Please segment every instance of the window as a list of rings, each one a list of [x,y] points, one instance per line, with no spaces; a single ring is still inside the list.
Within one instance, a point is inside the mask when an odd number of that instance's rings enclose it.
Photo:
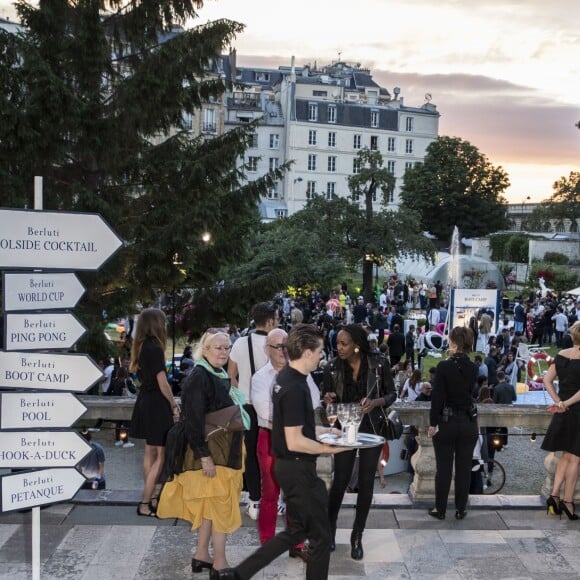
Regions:
[[[390,173],[394,175],[395,173],[395,161],[393,160],[388,160],[387,163],[387,169]]]
[[[215,122],[216,117],[215,113],[216,113],[215,109],[203,108],[202,127],[202,132],[216,133],[216,120]]]
[[[308,137],[308,144],[311,145],[316,145],[317,141],[317,131],[315,130],[309,130]]]
[[[407,139],[405,145],[405,153],[410,154],[414,153],[413,152],[413,139]]]
[[[328,200],[332,200],[335,195],[335,189],[336,183],[334,182],[327,182],[326,192],[325,197]]]
[[[386,202],[389,203],[393,203],[394,201],[394,190],[393,192],[392,190],[388,192],[386,196]]]
[[[390,152],[394,152],[395,150],[395,137],[388,137],[387,146],[387,151]]]
[[[370,138],[370,149],[376,151],[378,150],[378,136],[372,135]]]
[[[275,157],[273,158],[269,158],[269,169],[270,171],[277,170],[279,166],[279,158]]]
[[[376,202],[377,201],[377,197],[376,188],[373,192],[371,198],[372,196],[372,202]]]
[[[311,103],[310,105],[309,103],[308,114],[308,120],[311,121],[317,121],[318,117],[318,105],[313,103]]]
[[[306,198],[309,199],[313,199],[316,195],[316,181],[307,181]]]
[[[267,72],[256,71],[255,74],[255,80],[257,81],[266,82],[270,80],[270,74],[271,73]]]
[[[314,154],[309,154],[308,157],[308,165],[307,167],[309,171],[316,171],[316,157],[318,157]]]
[[[270,134],[269,139],[269,145],[270,149],[279,149],[279,134]]]
[[[268,199],[278,199],[278,185],[276,182],[275,184],[267,189],[267,195]]]
[[[313,90],[313,96],[318,97],[326,97],[328,96],[328,92],[327,91],[319,90]]]
[[[370,126],[376,129],[379,125],[379,112],[375,110],[371,110],[371,119]]]
[[[182,114],[182,121],[181,126],[183,130],[192,130],[192,126],[193,124],[192,120],[192,116],[190,113],[184,112]]]
[[[331,123],[336,123],[336,106],[332,105],[328,107],[328,122]]]
[[[257,148],[258,146],[258,135],[257,133],[253,133],[250,137],[250,142],[249,147],[252,148]]]
[[[328,147],[336,147],[336,132],[329,132],[328,135]]]
[[[247,168],[248,172],[256,172],[258,169],[258,163],[259,157],[250,156],[248,159]]]
[[[328,162],[327,167],[329,172],[336,172],[336,156],[329,156],[328,158]]]
[[[353,174],[359,174],[361,170],[361,161],[357,158],[356,157],[353,161]]]
[[[406,119],[405,128],[407,132],[411,132],[413,131],[414,119],[413,117],[407,117]]]
[[[405,162],[405,170],[412,168],[414,165],[414,163],[412,162]]]
[[[355,134],[353,138],[353,148],[356,149],[360,149],[361,147],[361,135],[359,134]]]
[[[276,218],[280,219],[282,218],[286,218],[288,214],[287,211],[287,209],[276,209],[275,212]]]

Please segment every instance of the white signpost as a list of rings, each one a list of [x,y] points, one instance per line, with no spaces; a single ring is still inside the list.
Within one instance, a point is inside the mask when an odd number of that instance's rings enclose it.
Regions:
[[[124,244],[100,215],[94,214],[19,210],[13,209],[0,209],[0,268],[9,268],[20,269],[35,268],[69,270],[96,270],[114,253]]]
[[[4,311],[20,311],[66,309],[75,307],[78,301],[84,293],[84,288],[74,273],[51,273],[37,272],[23,273],[5,272],[3,280]]]
[[[11,388],[62,391],[84,392],[104,377],[102,371],[88,355],[78,354],[11,352],[0,351],[0,387]]]
[[[69,427],[85,413],[87,408],[76,396],[69,392],[57,393],[11,393],[5,392],[0,394],[0,429],[28,429],[51,428],[64,428]]]
[[[91,447],[82,436],[72,431],[19,431],[17,432],[0,432],[0,468],[22,469],[48,467],[73,467],[78,463],[91,451]]]
[[[9,351],[18,350],[70,349],[81,337],[87,330],[73,314],[68,313],[14,314],[8,312],[5,316],[5,349]]]
[[[37,506],[70,500],[76,493],[86,479],[74,468],[66,468],[64,469],[47,469],[24,473],[18,473],[4,476],[0,479],[2,508],[2,512],[24,509]]]

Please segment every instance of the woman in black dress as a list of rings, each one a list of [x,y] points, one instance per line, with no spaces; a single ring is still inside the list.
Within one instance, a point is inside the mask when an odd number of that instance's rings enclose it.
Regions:
[[[327,365],[323,379],[323,395],[325,403],[361,403],[364,415],[360,427],[360,432],[364,433],[379,434],[383,417],[380,407],[389,407],[396,399],[396,392],[388,360],[380,355],[370,353],[366,332],[361,326],[352,324],[344,327],[339,331],[337,338],[337,348],[338,356]],[[357,561],[363,558],[362,536],[372,501],[376,468],[382,450],[381,446],[359,449],[359,468],[357,501],[355,519],[351,536],[351,557]],[[351,477],[356,456],[356,449],[334,455],[334,474],[332,486],[329,493],[329,503],[328,512],[333,534],[331,550],[335,548],[334,535],[336,531],[338,515],[348,483]]]
[[[572,520],[578,519],[575,509],[574,500],[580,461],[580,321],[573,323],[570,332],[573,342],[573,347],[561,351],[556,355],[555,364],[551,365],[544,379],[544,384],[550,396],[555,403],[547,408],[554,415],[541,446],[545,451],[561,451],[562,455],[557,464],[555,472],[552,493],[547,502],[547,508],[549,512],[559,515],[563,512]],[[559,380],[558,393],[554,387],[554,380],[557,376]],[[564,483],[564,497],[560,500],[560,490]]]
[[[132,345],[130,370],[137,373],[140,384],[139,392],[133,411],[131,422],[131,437],[146,440],[143,464],[144,487],[142,499],[137,509],[138,515],[155,517],[156,513],[156,503],[157,499],[154,495],[155,486],[163,465],[166,439],[168,431],[179,418],[180,410],[173,396],[171,388],[167,379],[165,363],[165,350],[167,341],[166,320],[165,314],[161,310],[154,308],[143,309],[139,316]]]
[[[478,429],[477,420],[471,411],[473,407],[472,390],[478,374],[478,368],[467,356],[473,345],[473,333],[468,327],[454,327],[449,334],[449,343],[450,357],[437,365],[433,385],[428,436],[433,439],[436,462],[435,489],[436,506],[428,511],[429,515],[442,520],[445,516],[454,463],[455,465],[455,495],[456,519],[465,518],[470,485],[473,450],[478,437]]]

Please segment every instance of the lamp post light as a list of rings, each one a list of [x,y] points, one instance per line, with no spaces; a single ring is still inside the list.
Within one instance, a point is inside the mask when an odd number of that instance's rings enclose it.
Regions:
[[[175,353],[176,331],[176,288],[173,284],[172,293],[172,356],[171,373],[171,377],[172,387],[175,379]],[[178,252],[173,254],[172,263],[175,267],[179,267],[182,263]]]
[[[527,202],[529,202],[531,198],[529,197],[531,196],[528,196],[522,200],[522,204],[521,205],[522,209],[521,214],[521,224],[520,231],[524,231],[524,208]]]

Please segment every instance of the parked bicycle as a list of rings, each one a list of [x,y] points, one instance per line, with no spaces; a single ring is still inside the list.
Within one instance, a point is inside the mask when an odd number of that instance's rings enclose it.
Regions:
[[[480,460],[480,464],[482,465],[483,489],[483,495],[491,495],[499,493],[504,486],[506,479],[506,475],[504,467],[497,460],[493,459],[488,461]]]

